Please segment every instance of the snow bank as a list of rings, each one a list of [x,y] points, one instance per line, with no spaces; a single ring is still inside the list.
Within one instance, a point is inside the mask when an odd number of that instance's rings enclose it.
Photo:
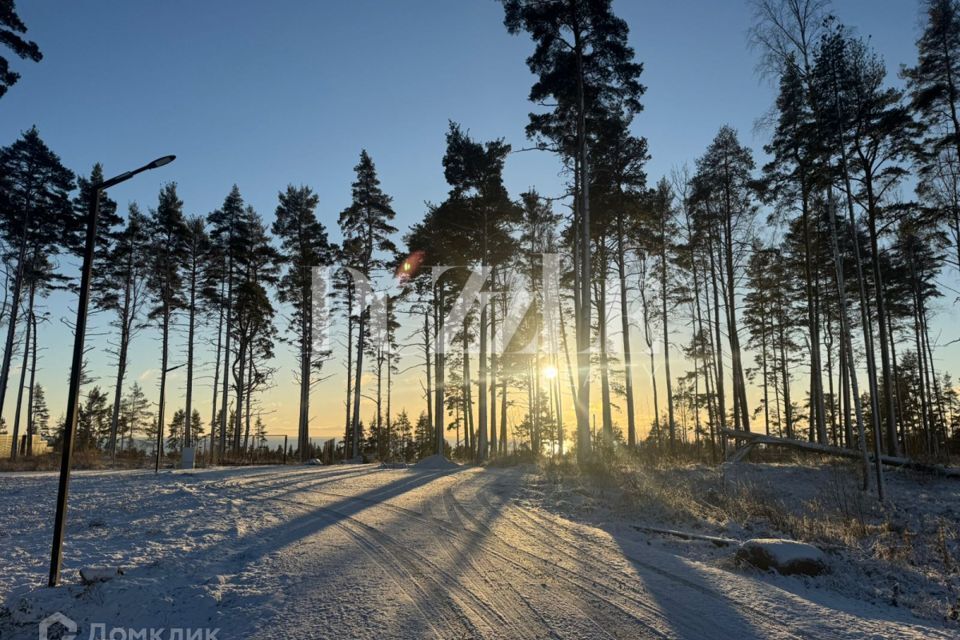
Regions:
[[[436,454],[427,457],[421,460],[412,467],[419,470],[438,470],[455,469],[461,466],[447,459],[441,455]]]
[[[124,575],[123,570],[118,568],[86,568],[79,571],[82,583],[86,585],[90,585],[95,583],[108,581],[118,576]]]
[[[800,574],[805,575],[821,575],[827,571],[828,567],[824,553],[819,549],[812,545],[789,540],[770,538],[750,539],[742,544],[736,555],[737,560],[745,561],[763,570],[774,569],[782,575]]]

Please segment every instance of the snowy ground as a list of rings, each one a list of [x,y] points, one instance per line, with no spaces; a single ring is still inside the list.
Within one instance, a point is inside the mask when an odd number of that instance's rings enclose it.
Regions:
[[[0,639],[36,638],[38,621],[58,610],[79,623],[78,638],[88,638],[93,625],[125,629],[219,629],[217,638],[649,638],[951,638],[956,631],[897,608],[845,597],[820,579],[786,578],[739,570],[729,560],[733,550],[702,551],[706,543],[678,543],[636,531],[629,516],[590,507],[581,514],[569,500],[559,505],[532,469],[377,469],[367,465],[165,472],[77,473],[74,479],[64,564],[65,588],[44,589],[57,479],[51,474],[0,475]],[[82,587],[77,570],[90,567],[122,567],[126,574],[106,583]]]

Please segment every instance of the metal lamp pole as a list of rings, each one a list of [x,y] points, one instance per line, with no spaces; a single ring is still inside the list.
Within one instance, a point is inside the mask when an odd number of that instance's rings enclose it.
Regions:
[[[142,172],[163,166],[173,161],[176,156],[170,155],[159,158],[135,170],[126,172],[96,185],[92,196],[88,215],[75,332],[75,339],[63,439],[61,464],[48,586],[55,587],[59,583],[70,476],[72,452],[78,418],[80,386],[91,275],[95,249],[97,221],[101,194],[104,190],[127,180]]]

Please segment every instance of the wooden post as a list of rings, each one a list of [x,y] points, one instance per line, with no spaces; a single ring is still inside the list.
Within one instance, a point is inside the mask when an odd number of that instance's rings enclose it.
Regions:
[[[288,436],[286,434],[284,437],[283,462],[285,466],[287,462],[288,440]]]

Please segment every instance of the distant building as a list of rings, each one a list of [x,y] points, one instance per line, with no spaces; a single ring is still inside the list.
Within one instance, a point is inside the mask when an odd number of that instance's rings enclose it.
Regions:
[[[32,438],[32,451],[34,455],[50,453],[51,449],[47,441],[41,435],[34,435]],[[13,443],[13,435],[0,435],[0,458],[8,458],[11,454]],[[23,434],[20,438],[20,450],[22,454],[26,452],[27,448],[27,436]]]

